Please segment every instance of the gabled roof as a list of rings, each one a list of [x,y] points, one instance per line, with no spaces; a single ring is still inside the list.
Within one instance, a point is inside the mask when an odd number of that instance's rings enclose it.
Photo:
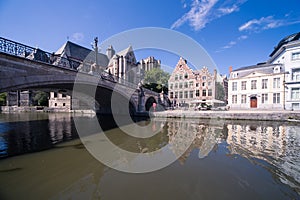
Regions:
[[[282,64],[277,64],[261,63],[256,65],[244,67],[237,69],[231,72],[238,72],[238,76],[241,77],[245,77],[254,72],[256,73],[267,74],[272,74],[275,66],[282,66]],[[285,70],[282,68],[281,67],[280,72],[282,72]]]
[[[125,56],[129,53],[132,52],[133,54],[133,50],[131,44],[129,47],[117,53],[117,55],[125,57],[123,56]]]
[[[239,68],[232,71],[233,72],[241,71],[250,70],[254,69],[259,68],[267,67],[277,65],[275,64],[260,63],[256,64],[258,65],[253,65]]]
[[[95,52],[89,49],[76,44],[69,41],[68,41],[55,53],[56,55],[65,56],[69,58],[81,61],[93,62],[95,59]],[[107,66],[109,60],[108,59],[106,55],[101,53],[98,53],[97,59],[99,64],[102,66]]]

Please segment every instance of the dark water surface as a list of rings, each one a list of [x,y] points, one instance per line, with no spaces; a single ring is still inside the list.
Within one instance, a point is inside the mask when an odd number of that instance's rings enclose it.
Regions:
[[[192,119],[170,119],[166,121],[159,119],[153,119],[152,129],[160,131],[154,136],[147,139],[140,139],[126,135],[118,128],[113,128],[112,118],[101,117],[99,120],[106,131],[105,134],[111,142],[127,151],[144,153],[151,152],[164,148],[174,154],[191,137],[195,138],[189,148],[172,164],[160,170],[148,173],[136,174],[120,172],[105,166],[90,154],[79,140],[72,114],[50,113],[22,113],[18,114],[0,114],[0,199],[164,199],[300,199],[300,124],[292,123],[252,121],[231,121]],[[94,116],[79,116],[88,126],[92,126],[89,122]],[[174,149],[174,137],[179,141]],[[148,122],[142,121],[138,125],[147,125]]]

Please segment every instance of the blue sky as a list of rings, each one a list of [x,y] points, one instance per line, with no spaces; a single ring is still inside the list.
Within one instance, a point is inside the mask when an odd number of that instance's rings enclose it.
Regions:
[[[283,37],[300,31],[300,4],[299,0],[209,0],[154,0],[150,1],[136,0],[119,1],[115,0],[105,1],[87,0],[83,1],[63,0],[44,1],[36,0],[19,1],[15,0],[1,0],[0,5],[0,36],[14,40],[28,45],[37,47],[50,52],[55,51],[68,40],[72,41],[86,47],[91,48],[90,44],[95,36],[99,37],[100,42],[116,34],[130,29],[146,27],[159,27],[171,29],[187,35],[202,45],[215,62],[221,74],[227,74],[229,66],[233,66],[234,69],[266,61],[273,49]],[[135,53],[138,59],[145,57],[147,53],[151,53],[165,64],[175,67],[178,58],[159,52],[149,51],[145,53]]]

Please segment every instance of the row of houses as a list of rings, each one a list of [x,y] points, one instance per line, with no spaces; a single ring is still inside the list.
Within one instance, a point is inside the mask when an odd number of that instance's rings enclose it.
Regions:
[[[300,32],[288,36],[282,39],[274,49],[272,52],[268,61],[251,66],[244,67],[234,70],[230,69],[230,74],[228,82],[228,105],[234,109],[271,109],[294,110],[300,110]]]

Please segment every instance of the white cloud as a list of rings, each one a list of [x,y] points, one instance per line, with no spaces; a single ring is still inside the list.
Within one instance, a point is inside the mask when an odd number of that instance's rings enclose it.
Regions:
[[[262,17],[259,19],[254,19],[250,20],[239,27],[239,31],[258,32],[264,30],[277,28],[283,26],[288,26],[288,25],[300,23],[300,21],[298,20],[294,20],[286,18],[282,19],[274,19],[274,17],[272,16],[268,16],[266,17]]]
[[[239,42],[248,38],[248,36],[246,35],[242,35],[240,36],[236,39],[232,41],[231,41],[226,45],[222,47],[218,50],[215,52],[221,52],[225,50],[226,49],[232,48],[234,46]]]
[[[221,13],[222,14],[224,15],[229,14],[235,12],[239,10],[239,7],[236,5],[231,6],[233,7],[220,8],[218,9]]]
[[[191,27],[195,30],[200,30],[204,28],[210,22],[225,15],[226,15],[230,14],[239,10],[239,6],[245,2],[247,0],[243,0],[237,1],[235,4],[229,3],[227,1],[227,5],[221,4],[223,5],[217,5],[218,1],[219,0],[193,0],[192,4],[191,5],[191,9],[180,18],[172,24],[171,29],[174,29],[179,27],[185,23],[188,22]]]
[[[82,42],[84,38],[84,34],[79,32],[75,32],[77,33],[73,33],[71,37],[71,40],[75,42]]]

